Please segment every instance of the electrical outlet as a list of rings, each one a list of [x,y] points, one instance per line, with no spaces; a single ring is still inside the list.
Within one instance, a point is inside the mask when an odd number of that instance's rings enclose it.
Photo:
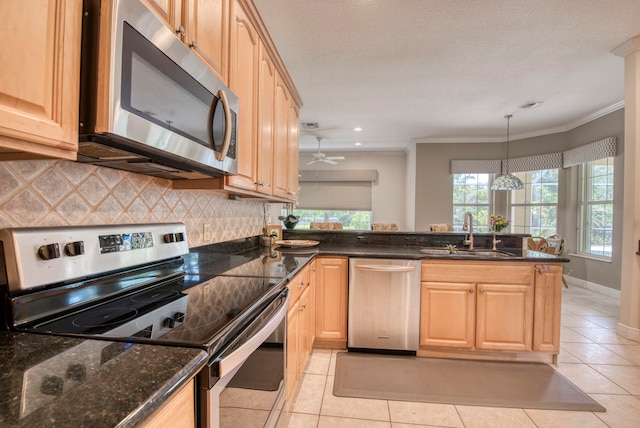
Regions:
[[[207,242],[212,240],[212,237],[211,224],[207,223],[206,222],[203,226],[203,241]]]

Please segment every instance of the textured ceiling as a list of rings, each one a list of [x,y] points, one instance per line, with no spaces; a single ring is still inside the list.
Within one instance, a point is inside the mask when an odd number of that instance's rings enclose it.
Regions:
[[[640,33],[640,0],[254,0],[304,102],[300,115],[301,122],[318,122],[321,129],[311,132],[301,130],[301,151],[318,150],[315,135],[322,136],[322,151],[353,150],[355,141],[362,142],[361,150],[402,150],[411,142],[505,141],[507,114],[513,114],[511,121],[511,139],[568,130],[601,114],[621,107],[623,100],[623,59],[612,54],[611,50]],[[544,101],[538,108],[526,110],[518,108],[527,101]],[[355,126],[362,126],[363,132],[352,131]]]

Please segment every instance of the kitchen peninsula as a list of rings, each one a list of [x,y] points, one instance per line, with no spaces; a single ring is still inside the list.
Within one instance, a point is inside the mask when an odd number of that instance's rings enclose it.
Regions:
[[[497,251],[492,251],[493,234],[476,234],[474,238],[474,251],[464,251],[465,233],[422,233],[359,231],[284,230],[282,238],[316,240],[321,243],[313,249],[317,252],[319,267],[321,260],[343,260],[342,269],[347,270],[348,258],[361,257],[388,259],[418,259],[422,261],[421,279],[420,346],[416,355],[457,358],[555,362],[560,345],[560,309],[562,293],[562,266],[569,259],[525,249],[528,235],[513,235],[501,234]],[[333,346],[346,347],[347,290],[336,290],[335,280],[330,286],[334,293],[340,293],[342,299],[330,294],[327,298],[331,305],[342,304],[340,309],[323,312],[323,299],[318,299],[317,316],[320,327],[323,323],[345,327],[340,334],[334,333],[330,341],[324,342],[321,327],[316,328],[316,346]],[[458,251],[452,253],[446,252],[447,245],[454,245]],[[348,287],[348,274],[343,271],[344,287]],[[327,314],[340,318],[328,321],[322,319]],[[328,286],[317,280],[318,290]],[[316,275],[323,276],[318,267]]]

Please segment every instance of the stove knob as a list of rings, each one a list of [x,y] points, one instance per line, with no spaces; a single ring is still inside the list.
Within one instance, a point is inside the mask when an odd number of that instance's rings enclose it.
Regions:
[[[184,322],[185,318],[185,313],[180,312],[176,312],[173,316],[173,318],[176,322],[180,322],[180,323]]]
[[[65,252],[68,256],[75,256],[84,254],[84,242],[82,241],[74,241],[76,242],[67,243],[64,248]]]
[[[65,374],[66,379],[72,380],[78,382],[82,382],[86,380],[87,374],[85,365],[80,363],[75,364],[71,364],[67,367],[66,376]]]
[[[42,381],[40,387],[40,391],[42,394],[54,396],[60,396],[63,391],[63,383],[64,383],[63,379],[57,376],[46,376]]]
[[[176,242],[176,234],[172,233],[169,233],[164,235],[164,241],[165,243],[169,243]]]
[[[52,243],[54,244],[49,244],[42,246],[38,249],[38,253],[39,257],[43,260],[49,260],[61,257],[60,256],[60,246],[56,243]]]
[[[166,328],[174,328],[175,324],[176,321],[172,318],[165,318],[162,323],[162,326]]]
[[[184,233],[180,232],[175,234],[177,243],[178,242],[183,242],[185,240]]]

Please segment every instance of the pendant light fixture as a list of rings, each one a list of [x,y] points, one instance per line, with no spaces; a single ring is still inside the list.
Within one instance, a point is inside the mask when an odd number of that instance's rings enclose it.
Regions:
[[[509,125],[510,119],[513,115],[506,115],[505,117],[507,120],[507,149],[506,170],[506,174],[502,166],[505,162],[501,162],[501,174],[496,177],[491,185],[491,190],[517,190],[523,188],[523,184],[519,178],[509,173]]]

